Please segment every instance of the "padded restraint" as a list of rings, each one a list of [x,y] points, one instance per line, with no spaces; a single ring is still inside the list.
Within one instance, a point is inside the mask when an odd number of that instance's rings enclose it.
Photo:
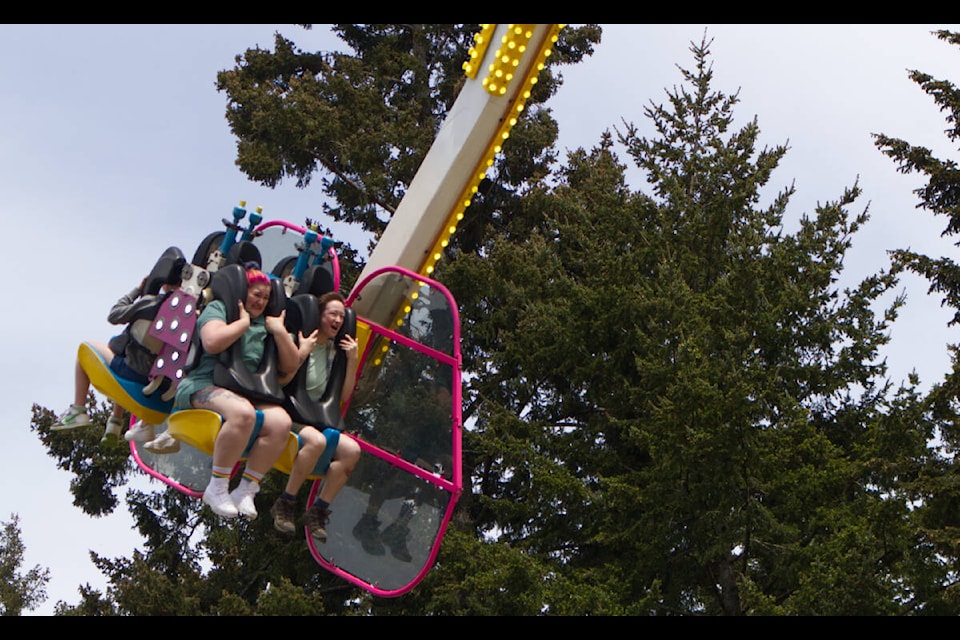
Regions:
[[[256,371],[251,371],[244,365],[241,355],[241,341],[237,340],[233,345],[219,355],[219,359],[214,371],[214,384],[234,391],[253,401],[260,401],[279,405],[284,402],[285,395],[278,381],[278,354],[273,335],[268,335],[265,342],[263,357]],[[226,322],[232,322],[239,318],[238,301],[246,301],[247,291],[246,270],[238,264],[230,264],[215,272],[211,280],[211,287],[214,299],[222,300],[226,307]],[[264,314],[278,316],[284,308],[286,298],[280,281],[271,279],[270,299]]]
[[[181,249],[172,245],[163,252],[146,279],[143,293],[147,295],[157,295],[164,284],[176,285],[180,283],[183,269],[186,263],[186,259]]]
[[[306,367],[302,365],[284,388],[286,398],[283,406],[295,422],[323,429],[330,428],[339,429],[342,421],[340,409],[342,389],[346,378],[347,361],[345,352],[337,347],[325,391],[320,400],[316,402],[311,400],[306,390]],[[287,309],[287,330],[296,335],[301,332],[305,335],[312,333],[320,324],[318,299],[311,294],[300,294],[289,299]],[[344,321],[333,341],[336,346],[345,335],[356,336],[356,315],[352,308],[346,308]]]
[[[270,274],[275,277],[282,279],[285,271],[292,271],[293,267],[297,261],[298,257],[294,255],[290,255],[280,259],[274,266]]]
[[[262,267],[262,259],[260,251],[252,241],[245,240],[236,242],[229,250],[226,257],[226,264],[236,264],[243,265],[251,261],[256,263]]]
[[[198,246],[190,263],[203,269],[207,269],[210,256],[214,250],[218,250],[225,234],[225,231],[213,231],[205,237]]]
[[[325,293],[335,290],[332,262],[325,260],[322,264],[310,266],[306,269],[294,295],[309,293],[318,297]]]

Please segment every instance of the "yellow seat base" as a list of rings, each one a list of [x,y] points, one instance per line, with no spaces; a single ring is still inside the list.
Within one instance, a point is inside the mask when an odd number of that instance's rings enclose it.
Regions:
[[[298,437],[291,432],[288,436],[288,442],[283,452],[272,467],[289,476],[292,471],[294,462],[299,449]]]
[[[201,409],[188,409],[174,412],[167,418],[168,432],[173,438],[212,456],[217,436],[222,425],[222,418],[217,412]],[[278,459],[272,467],[288,475],[290,475],[299,447],[297,436],[290,432],[286,447]],[[308,476],[309,479],[317,479],[323,476]]]
[[[111,370],[104,359],[91,344],[85,342],[80,344],[77,357],[80,365],[89,378],[92,385],[100,392],[132,414],[150,424],[160,424],[166,419],[173,402],[152,401],[152,407],[145,403],[149,401],[140,394],[138,398],[139,387],[131,381],[121,382]],[[157,407],[168,408],[163,411]]]
[[[189,409],[174,412],[167,418],[168,432],[174,439],[191,446],[209,455],[213,454],[216,439],[222,424],[222,417],[216,412],[203,409]]]

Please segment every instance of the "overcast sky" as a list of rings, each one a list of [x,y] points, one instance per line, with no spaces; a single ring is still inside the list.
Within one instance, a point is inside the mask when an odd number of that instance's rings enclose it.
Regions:
[[[29,426],[34,402],[59,413],[71,402],[77,345],[84,340],[106,340],[116,331],[105,318],[116,299],[141,281],[165,247],[179,245],[189,257],[205,234],[216,230],[241,199],[250,209],[262,205],[265,218],[320,219],[343,241],[357,238],[322,216],[319,189],[298,190],[292,182],[271,190],[250,182],[235,166],[235,142],[224,117],[226,97],[215,90],[216,72],[233,67],[236,55],[253,46],[271,49],[277,30],[306,50],[328,50],[339,45],[323,24],[310,31],[287,25],[0,25],[0,190],[8,271],[13,277],[0,332],[11,339],[3,355],[6,370],[0,390],[7,441],[0,448],[0,463],[10,481],[0,500],[0,523],[18,513],[26,551],[22,573],[37,565],[51,569],[48,599],[34,614],[51,614],[58,599],[77,605],[81,583],[104,590],[107,582],[89,560],[89,550],[110,558],[130,555],[142,542],[122,501],[115,514],[97,520],[71,505],[70,474],[58,470]],[[790,150],[773,177],[768,196],[794,182],[797,192],[787,210],[794,221],[819,203],[835,200],[858,179],[864,193],[853,211],[869,206],[871,221],[856,235],[846,264],[851,282],[888,266],[886,250],[908,247],[932,255],[952,255],[952,244],[939,237],[946,222],[916,208],[919,178],[897,174],[893,162],[874,148],[871,133],[882,133],[933,149],[940,157],[957,159],[943,132],[948,126],[931,99],[906,74],[914,68],[960,84],[960,50],[935,38],[930,31],[958,25],[620,25],[606,25],[596,54],[578,67],[563,69],[564,85],[550,105],[560,125],[560,152],[596,145],[603,130],[623,129],[621,119],[636,124],[645,138],[655,135],[642,107],[666,102],[666,90],[682,83],[678,66],[693,68],[690,42],[712,37],[713,88],[729,95],[740,90],[737,125],[758,117],[761,147],[789,143]],[[957,330],[945,326],[951,315],[920,279],[906,275],[900,283],[909,300],[892,330],[892,346],[885,352],[894,382],[916,369],[924,388],[939,380],[949,367],[946,343],[957,343]],[[632,187],[647,190],[640,174],[634,171]]]

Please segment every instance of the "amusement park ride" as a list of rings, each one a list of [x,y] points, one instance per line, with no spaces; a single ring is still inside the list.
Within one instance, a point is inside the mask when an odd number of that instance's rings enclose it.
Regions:
[[[461,452],[461,368],[459,321],[456,302],[445,287],[431,278],[433,269],[523,108],[563,25],[483,24],[464,64],[465,83],[427,155],[348,296],[345,329],[356,335],[359,355],[356,386],[350,398],[340,398],[343,376],[333,375],[323,400],[306,409],[289,396],[285,405],[305,421],[335,430],[348,430],[364,452],[346,486],[337,494],[325,544],[306,536],[311,555],[323,568],[379,596],[394,597],[410,591],[430,570],[462,489]],[[117,377],[89,344],[80,344],[78,359],[96,389],[137,417],[166,431],[181,444],[177,453],[156,454],[131,441],[131,454],[142,470],[188,496],[200,497],[209,478],[213,445],[222,421],[218,414],[200,409],[173,411],[172,392],[191,363],[198,311],[209,301],[224,294],[239,265],[254,259],[274,278],[289,329],[309,334],[317,321],[315,297],[341,286],[335,244],[312,228],[281,220],[262,221],[262,211],[247,212],[242,201],[224,227],[203,239],[190,262],[175,246],[162,255],[148,279],[147,290],[166,281],[181,281],[180,288],[166,296],[148,331],[160,351],[147,387]],[[287,449],[273,468],[289,474],[298,449],[297,435],[291,433]],[[324,478],[315,473],[308,500],[315,500]],[[257,372],[243,371],[247,384],[258,385]],[[169,389],[161,392],[163,379],[170,380]]]

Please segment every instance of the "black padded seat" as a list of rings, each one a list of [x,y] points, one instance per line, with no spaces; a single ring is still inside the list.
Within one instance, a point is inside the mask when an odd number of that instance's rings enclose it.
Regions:
[[[260,401],[279,405],[283,403],[285,395],[278,381],[278,354],[273,335],[268,335],[265,342],[263,358],[256,371],[249,371],[242,361],[240,339],[221,353],[214,374],[214,384],[234,391],[253,401]],[[225,303],[227,322],[232,322],[239,318],[238,300],[246,301],[247,291],[246,271],[240,264],[229,264],[214,273],[211,281],[212,297]],[[270,299],[264,315],[278,316],[285,308],[286,297],[280,280],[271,279]]]
[[[333,428],[340,429],[342,420],[340,409],[342,389],[345,381],[347,365],[346,352],[337,348],[325,391],[320,400],[315,402],[310,399],[306,390],[306,365],[302,364],[294,376],[284,388],[286,397],[283,405],[295,422],[320,428]],[[311,294],[305,293],[296,295],[288,299],[286,319],[288,331],[296,335],[300,333],[308,335],[318,328],[320,320],[318,298]],[[336,346],[346,334],[356,337],[356,315],[352,309],[347,307],[344,320],[334,340]]]

